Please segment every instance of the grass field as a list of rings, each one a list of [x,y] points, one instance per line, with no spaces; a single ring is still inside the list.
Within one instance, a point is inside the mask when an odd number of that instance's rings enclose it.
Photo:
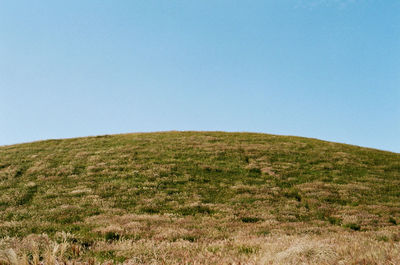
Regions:
[[[249,133],[201,132],[163,132],[118,135],[44,141],[0,147],[0,264],[55,264],[63,262],[153,264],[400,264],[400,165],[400,154],[305,138]]]

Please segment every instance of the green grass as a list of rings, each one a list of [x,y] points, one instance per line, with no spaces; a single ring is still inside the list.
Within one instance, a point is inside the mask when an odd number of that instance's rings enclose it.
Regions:
[[[371,231],[379,227],[395,226],[400,218],[400,154],[306,138],[249,133],[199,132],[163,132],[155,133],[129,134],[43,141],[0,147],[0,234],[0,238],[13,237],[22,239],[32,234],[46,234],[53,239],[62,231],[73,235],[76,244],[84,246],[83,257],[92,257],[104,260],[122,261],[130,258],[129,254],[112,250],[97,251],[85,246],[86,242],[117,242],[123,239],[145,240],[159,237],[163,240],[181,239],[190,244],[229,238],[243,227],[255,227],[254,235],[261,236],[259,230],[273,234],[274,229],[280,229],[287,234],[293,233],[288,227],[295,224],[306,227],[314,226],[357,231]],[[234,254],[256,255],[259,248],[243,245],[231,249]],[[122,221],[112,223],[107,220],[133,215],[130,226]],[[173,230],[161,236],[154,229],[160,225]],[[181,234],[174,225],[180,221],[187,234]],[[216,227],[210,228],[207,222]]]

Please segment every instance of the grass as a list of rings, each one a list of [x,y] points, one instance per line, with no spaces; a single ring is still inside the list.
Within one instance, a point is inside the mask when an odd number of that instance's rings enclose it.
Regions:
[[[28,264],[66,262],[104,263],[110,261],[115,263],[158,264],[300,264],[400,264],[400,228],[397,224],[400,219],[400,154],[306,138],[249,133],[199,132],[163,132],[158,133],[128,134],[45,141],[0,147],[0,264]]]

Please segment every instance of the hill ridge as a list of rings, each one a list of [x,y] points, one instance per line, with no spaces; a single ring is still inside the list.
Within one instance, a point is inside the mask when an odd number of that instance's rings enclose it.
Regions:
[[[63,261],[125,262],[178,264],[184,259],[190,263],[215,264],[241,263],[248,264],[292,264],[303,261],[309,264],[325,264],[366,262],[384,264],[388,258],[399,263],[400,219],[400,154],[310,138],[253,133],[178,131],[108,135],[41,141],[0,147],[0,249],[12,248],[18,257],[32,256],[36,250],[42,260],[52,256],[45,253],[49,246],[65,244],[66,252],[53,255],[54,260]],[[357,251],[358,256],[353,256],[349,250]]]

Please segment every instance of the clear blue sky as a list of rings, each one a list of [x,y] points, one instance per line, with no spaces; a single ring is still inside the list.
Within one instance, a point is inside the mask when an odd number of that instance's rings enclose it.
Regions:
[[[265,0],[261,1],[205,0],[150,0],[102,1],[98,0],[38,1],[0,0],[0,145],[44,139],[145,131],[178,130],[206,130],[247,131],[304,136],[400,152],[400,0]]]

